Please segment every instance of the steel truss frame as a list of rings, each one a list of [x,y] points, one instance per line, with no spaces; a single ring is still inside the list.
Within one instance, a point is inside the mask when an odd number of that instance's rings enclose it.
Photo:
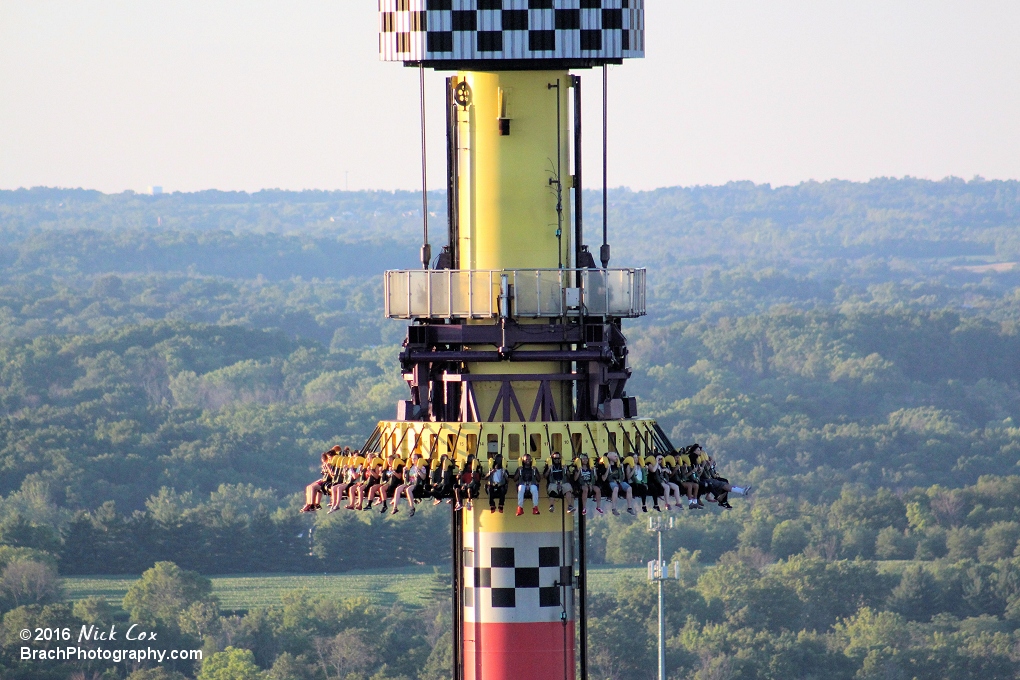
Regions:
[[[511,319],[502,319],[498,325],[479,325],[420,322],[409,327],[400,358],[403,376],[411,392],[403,418],[410,420],[477,422],[511,421],[515,415],[519,421],[602,420],[637,417],[636,398],[626,396],[626,384],[632,373],[628,363],[628,349],[618,319],[600,319],[576,323],[520,324]],[[565,368],[555,373],[508,372],[503,374],[471,374],[467,365],[496,362],[536,362],[559,363]],[[498,396],[488,415],[480,412],[474,388],[475,382],[501,382]],[[558,413],[554,402],[552,383],[572,382],[575,399],[572,413]],[[518,399],[514,384],[538,382],[539,388],[529,416]]]

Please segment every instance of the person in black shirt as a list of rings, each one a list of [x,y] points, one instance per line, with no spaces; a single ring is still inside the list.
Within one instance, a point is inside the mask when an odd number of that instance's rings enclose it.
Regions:
[[[456,503],[455,509],[458,510],[465,506],[468,511],[472,511],[472,499],[477,498],[479,489],[481,476],[477,469],[477,465],[474,454],[470,454],[467,458],[466,462],[454,484],[454,496]]]
[[[439,505],[443,499],[451,499],[453,495],[454,473],[454,469],[447,454],[443,454],[440,459],[431,472],[431,478],[430,495],[432,496],[434,505]]]
[[[601,500],[602,496],[601,487],[599,483],[597,470],[590,465],[589,457],[585,454],[580,454],[580,465],[575,472],[575,478],[580,486],[581,506],[581,514],[587,515],[587,500],[590,495],[594,496],[596,503],[596,510],[600,515],[604,514],[601,508]]]
[[[509,476],[507,472],[503,467],[503,459],[502,455],[497,454],[493,460],[491,469],[486,476],[486,489],[489,499],[490,513],[495,513],[497,510],[497,500],[498,502],[498,510],[501,514],[504,508],[505,498],[508,488]]]
[[[547,493],[550,499],[549,511],[552,512],[556,509],[552,499],[564,499],[567,504],[567,512],[571,514],[574,510],[572,486],[570,482],[570,471],[564,466],[560,452],[553,451],[550,464],[545,467],[544,476],[547,482]]]
[[[523,505],[525,495],[530,492],[533,502],[533,506],[532,513],[536,515],[541,514],[538,507],[539,497],[539,486],[538,488],[539,475],[538,470],[534,467],[532,458],[530,454],[526,454],[521,458],[521,463],[515,474],[515,480],[518,485],[518,507],[515,515],[520,516],[524,514]]]

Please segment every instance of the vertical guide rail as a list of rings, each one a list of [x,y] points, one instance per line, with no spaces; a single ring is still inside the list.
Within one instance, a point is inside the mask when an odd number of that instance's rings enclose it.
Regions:
[[[458,511],[452,510],[451,532],[452,556],[452,587],[453,591],[452,602],[452,643],[453,647],[452,662],[452,680],[462,680],[463,676],[462,642],[463,634],[462,594],[463,562],[462,534]]]
[[[573,265],[576,269],[580,267],[583,238],[583,203],[582,180],[582,120],[581,77],[576,75],[571,77],[574,91],[574,159],[575,171],[573,180],[574,190],[574,256]],[[581,282],[581,274],[578,270],[575,276],[576,280],[575,285],[580,288]]]
[[[448,220],[448,245],[450,257],[450,269],[459,269],[459,189],[458,185],[459,163],[459,132],[457,122],[458,117],[457,106],[454,96],[455,77],[446,78],[447,87],[446,98],[447,152],[447,198]]]
[[[571,583],[569,578],[564,581],[564,574],[563,562],[566,554],[565,545],[566,541],[565,528],[565,519],[566,499],[560,499],[561,517],[561,565],[558,581],[563,581],[565,582],[561,583],[561,617],[563,636],[563,644],[564,680],[574,680],[569,675],[567,624],[568,620],[566,607],[567,599],[573,584]],[[569,567],[569,573],[572,578],[573,572],[572,563]],[[548,435],[548,425],[547,427],[547,437]]]
[[[579,513],[577,517],[578,521],[578,583],[577,587],[579,607],[578,626],[579,634],[580,680],[588,680],[588,660],[587,617],[587,579],[586,556],[586,516]]]
[[[562,120],[561,113],[562,97],[561,82],[558,78],[555,84],[549,84],[547,88],[556,90],[556,131],[557,157],[555,166],[556,172],[556,198],[557,226],[556,233],[558,252],[558,268],[563,269],[562,235],[563,217],[563,204],[562,195],[563,191],[562,172],[562,159],[563,153],[561,135],[562,137]],[[550,184],[554,183],[550,179]]]
[[[664,610],[664,590],[665,570],[662,557],[662,531],[657,531],[658,559],[658,568],[660,572],[658,580],[658,680],[666,680],[665,663],[665,633]]]

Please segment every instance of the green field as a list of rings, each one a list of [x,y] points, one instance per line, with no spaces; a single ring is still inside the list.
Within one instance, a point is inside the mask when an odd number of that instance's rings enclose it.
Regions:
[[[424,567],[337,574],[309,575],[289,575],[271,574],[212,577],[213,591],[226,611],[281,605],[283,593],[302,589],[343,599],[362,596],[379,605],[388,605],[398,602],[414,605],[423,605],[435,572],[432,567]],[[101,596],[111,603],[119,606],[125,593],[137,577],[98,576],[64,578],[63,584],[67,597],[73,601],[92,596]],[[593,593],[613,591],[619,580],[627,576],[644,578],[645,568],[617,567],[589,568],[589,591]],[[445,583],[449,576],[447,572],[439,574]]]

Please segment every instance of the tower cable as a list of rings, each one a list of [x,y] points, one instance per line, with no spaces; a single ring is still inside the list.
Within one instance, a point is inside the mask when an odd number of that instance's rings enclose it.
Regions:
[[[610,248],[608,242],[608,196],[607,192],[608,182],[608,133],[607,129],[608,119],[608,65],[603,63],[603,114],[602,118],[603,148],[603,185],[602,189],[603,207],[603,242],[601,247],[600,258],[603,268],[608,268],[610,257]]]
[[[421,254],[421,258],[424,269],[428,270],[431,259],[431,249],[428,236],[428,209],[427,186],[427,157],[426,132],[425,85],[424,64],[419,64],[420,106],[421,150],[422,176],[423,244]]]

